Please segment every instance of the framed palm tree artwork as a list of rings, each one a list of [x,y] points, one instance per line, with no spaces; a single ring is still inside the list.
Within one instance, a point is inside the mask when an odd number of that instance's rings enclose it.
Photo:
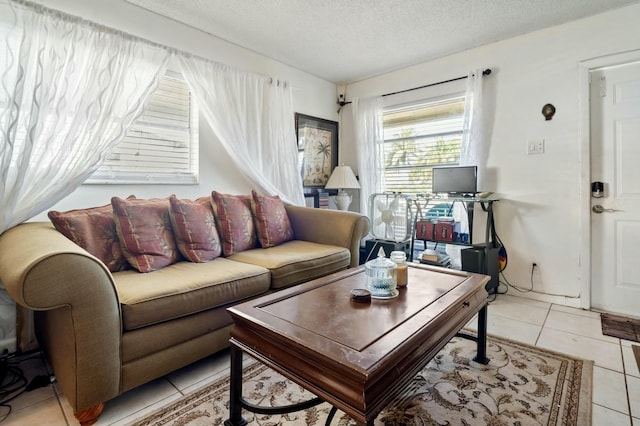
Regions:
[[[337,166],[338,160],[338,122],[328,120],[309,116],[304,114],[296,113],[295,118],[296,132],[298,148],[298,160],[304,187],[314,188],[323,188],[326,184],[333,170]]]

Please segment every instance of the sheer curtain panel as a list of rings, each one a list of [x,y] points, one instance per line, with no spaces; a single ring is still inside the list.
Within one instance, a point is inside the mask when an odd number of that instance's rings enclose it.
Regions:
[[[179,56],[182,72],[192,89],[201,112],[236,165],[256,189],[268,195],[278,195],[283,201],[298,205],[305,205],[301,177],[297,168],[297,148],[295,134],[294,114],[291,90],[286,83],[278,82],[269,78],[235,70],[225,65],[190,56]]]
[[[358,171],[360,186],[360,212],[369,216],[369,197],[373,194],[381,191],[384,186],[384,141],[382,96],[376,96],[362,99],[354,98],[351,105],[358,163]]]
[[[69,194],[97,169],[111,149],[119,142],[128,127],[141,112],[145,100],[157,85],[160,72],[164,70],[169,54],[167,50],[134,40],[119,33],[33,5],[1,2],[0,7],[0,169],[2,175],[0,182],[0,232],[26,220],[50,207]]]
[[[30,3],[0,1],[0,233],[44,211],[69,194],[97,169],[109,152],[120,140],[129,126],[141,112],[146,99],[157,85],[159,76],[166,66],[169,53],[164,49],[139,42],[123,35]],[[0,283],[0,348],[13,352],[17,348],[16,313],[15,305]],[[33,336],[28,329],[31,316],[26,316],[20,336]]]
[[[487,133],[484,110],[483,89],[483,69],[477,69],[470,72],[468,76],[465,94],[465,103],[461,149],[460,166],[475,165],[478,167],[478,188],[485,188],[485,174],[490,143]]]

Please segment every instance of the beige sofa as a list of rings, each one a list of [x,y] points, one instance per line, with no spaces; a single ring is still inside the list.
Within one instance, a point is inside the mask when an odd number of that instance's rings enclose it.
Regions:
[[[257,248],[204,263],[179,262],[154,272],[142,273],[130,270],[111,273],[103,263],[44,222],[24,223],[0,235],[0,279],[9,293],[18,304],[35,312],[35,329],[39,344],[43,349],[62,389],[82,424],[91,424],[97,419],[105,402],[128,390],[157,378],[227,347],[231,320],[225,309],[233,304],[344,269],[358,265],[360,241],[368,232],[369,223],[366,217],[355,213],[291,206],[286,208],[296,239],[268,249]]]

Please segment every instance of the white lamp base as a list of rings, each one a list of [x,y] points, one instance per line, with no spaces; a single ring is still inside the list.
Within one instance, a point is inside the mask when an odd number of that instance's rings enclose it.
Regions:
[[[337,208],[343,211],[347,211],[352,201],[352,199],[351,195],[347,193],[343,190],[339,190],[339,191],[334,200]]]

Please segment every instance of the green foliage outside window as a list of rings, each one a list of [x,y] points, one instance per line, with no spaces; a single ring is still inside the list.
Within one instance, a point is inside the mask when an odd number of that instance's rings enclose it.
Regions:
[[[464,98],[456,98],[388,111],[384,116],[385,145],[384,149],[385,161],[385,192],[401,192],[407,194],[422,194],[431,192],[433,166],[450,166],[459,164],[464,104]]]

